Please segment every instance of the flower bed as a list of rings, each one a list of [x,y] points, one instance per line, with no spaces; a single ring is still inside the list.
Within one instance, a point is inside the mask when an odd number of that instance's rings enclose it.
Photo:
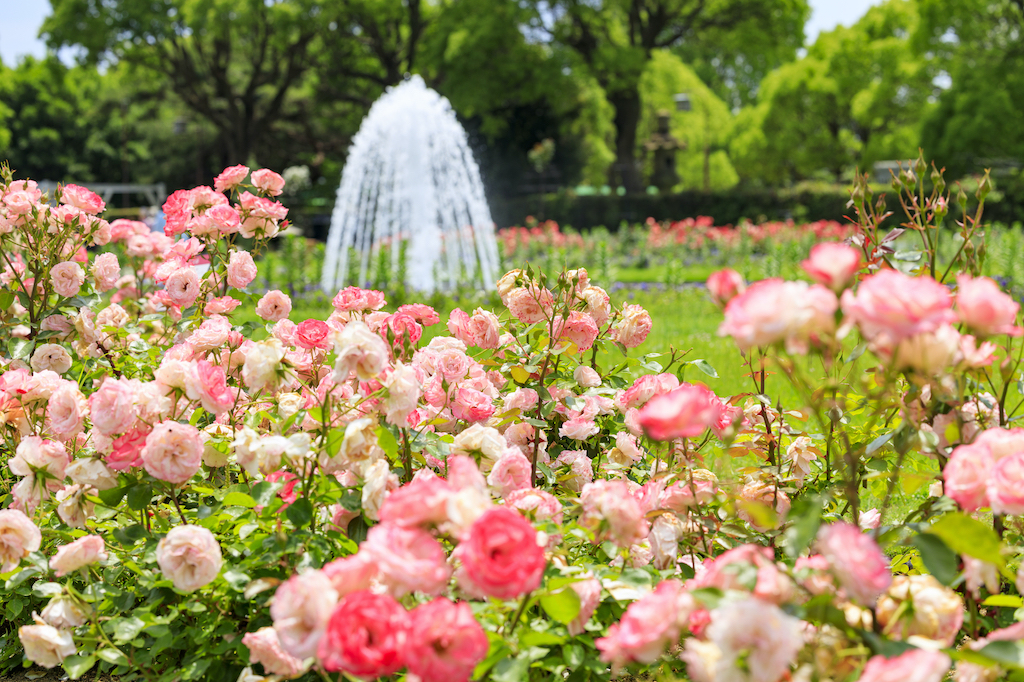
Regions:
[[[917,193],[913,175],[903,176],[907,221],[927,246],[923,257],[900,270],[864,181],[855,190],[858,226],[847,244],[818,244],[802,265],[811,281],[766,280],[748,286],[734,270],[715,273],[707,288],[724,311],[720,329],[748,365],[752,392],[719,397],[695,379],[716,370],[680,351],[634,357],[653,327],[649,313],[636,304],[617,307],[583,268],[550,277],[529,267],[508,272],[496,285],[502,307],[449,313],[445,333],[424,341],[424,329],[442,323],[433,307],[415,302],[390,310],[382,292],[352,287],[339,291],[326,318],[290,321],[291,301],[283,292],[246,293],[258,275],[254,258],[283,226],[282,179],[273,171],[232,167],[210,186],[176,193],[167,201],[167,234],[151,234],[139,222],[103,220],[99,197],[69,184],[47,205],[33,183],[4,176],[0,197],[4,366],[0,379],[0,581],[0,666],[62,666],[72,678],[104,673],[128,680],[267,679],[606,680],[624,673],[687,676],[693,680],[940,680],[955,662],[959,679],[994,679],[1024,666],[1017,557],[1024,506],[1024,431],[1012,426],[1021,406],[1019,306],[992,281],[979,276],[980,206],[962,220],[960,248],[948,269],[937,263],[944,197]],[[254,325],[232,323],[233,310],[254,303],[269,336],[253,342]],[[897,489],[932,491],[916,508],[895,512]],[[801,397],[799,405],[772,401],[784,382]]]

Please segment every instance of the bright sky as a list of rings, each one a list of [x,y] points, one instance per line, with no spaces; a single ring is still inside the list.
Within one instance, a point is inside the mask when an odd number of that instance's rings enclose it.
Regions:
[[[3,20],[0,24],[0,57],[7,66],[15,65],[20,56],[26,54],[41,56],[45,54],[45,45],[37,38],[40,25],[49,12],[49,0],[0,0],[0,16]],[[809,0],[813,12],[806,28],[808,44],[812,43],[820,31],[833,29],[837,24],[852,25],[872,5],[880,0]]]

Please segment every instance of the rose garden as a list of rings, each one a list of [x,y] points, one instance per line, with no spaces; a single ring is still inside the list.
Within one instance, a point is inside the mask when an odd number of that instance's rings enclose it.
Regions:
[[[698,296],[721,309],[714,324],[744,386],[730,395],[708,388],[717,369],[685,347],[643,348],[657,322],[642,305],[614,299],[586,269],[512,269],[497,281],[495,305],[446,311],[416,301],[391,306],[381,291],[350,286],[337,291],[317,316],[301,319],[282,290],[251,291],[268,244],[286,223],[280,174],[231,166],[211,186],[179,191],[168,199],[163,234],[133,220],[104,220],[104,201],[82,186],[64,185],[49,196],[5,170],[0,193],[2,349],[0,447],[0,655],[5,666],[62,667],[71,679],[217,680],[605,680],[609,679],[937,681],[1014,679],[1024,667],[1024,571],[1019,572],[1024,494],[1020,306],[986,275],[985,179],[971,197],[919,160],[893,181],[905,213],[883,229],[884,205],[862,179],[852,189],[849,224],[836,239],[818,238],[791,277],[747,282],[735,269],[716,270]],[[916,240],[919,258],[898,258],[894,244]]]

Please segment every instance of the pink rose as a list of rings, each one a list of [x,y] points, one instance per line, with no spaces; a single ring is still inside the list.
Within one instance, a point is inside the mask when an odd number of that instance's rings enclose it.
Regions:
[[[103,253],[97,257],[93,264],[92,271],[95,287],[98,292],[105,292],[115,287],[119,278],[121,273],[121,269],[115,254],[111,253]]]
[[[44,624],[37,624],[19,627],[19,637],[25,652],[25,656],[31,661],[45,668],[53,668],[61,664],[65,658],[75,654],[76,650],[71,633],[67,631],[61,631],[54,627]]]
[[[30,476],[41,471],[45,471],[47,475],[57,481],[63,480],[65,473],[65,468],[70,462],[65,446],[61,443],[56,441],[45,440],[37,436],[27,436],[19,443],[15,451],[15,455],[7,462],[11,472],[19,476]]]
[[[451,406],[453,417],[469,422],[478,422],[485,421],[493,415],[495,410],[492,400],[489,396],[478,390],[466,387],[461,387],[456,392]]]
[[[593,577],[589,577],[572,583],[568,586],[578,595],[580,603],[580,610],[576,617],[567,626],[570,636],[577,636],[583,633],[588,622],[599,604],[602,587],[600,581]]]
[[[574,381],[582,388],[593,388],[601,385],[601,378],[597,371],[592,368],[585,365],[580,365],[574,370],[573,377]]]
[[[700,435],[717,422],[722,410],[722,405],[716,394],[701,386],[683,383],[679,388],[653,398],[640,410],[639,419],[641,427],[655,440],[668,440],[676,438],[692,438]]]
[[[188,308],[194,303],[200,293],[200,281],[197,271],[191,266],[177,268],[167,279],[164,284],[167,297],[174,306],[181,308]]]
[[[353,555],[334,560],[323,567],[322,572],[330,581],[337,593],[337,598],[341,598],[355,591],[370,589],[379,584],[378,579],[380,575],[377,564],[377,559],[372,553],[360,551]]]
[[[338,600],[338,594],[324,571],[307,571],[293,576],[278,587],[271,602],[270,613],[283,649],[292,656],[303,659],[317,655],[317,648],[329,620]]]
[[[504,501],[505,506],[517,510],[535,522],[550,521],[557,525],[561,525],[563,517],[562,503],[552,494],[536,488],[521,488],[510,492],[505,496]]]
[[[212,582],[219,574],[222,564],[222,557],[219,545],[213,534],[205,528],[193,525],[182,525],[171,529],[158,545],[156,555],[157,562],[163,575],[172,581],[176,589],[185,592],[192,592]]]
[[[752,597],[743,600],[727,602],[711,612],[711,622],[707,629],[707,639],[716,645],[722,656],[716,667],[719,675],[726,679],[745,679],[750,671],[756,671],[756,678],[762,680],[779,680],[787,673],[804,645],[804,622],[784,612],[776,605]]]
[[[394,369],[380,382],[388,390],[383,402],[385,418],[388,422],[400,426],[404,426],[409,415],[416,409],[422,390],[415,367],[397,363]]]
[[[1016,319],[1020,306],[1009,296],[1003,292],[995,281],[986,277],[972,278],[964,273],[957,276],[956,308],[960,319],[966,326],[983,336],[1002,334],[1017,336],[1024,334],[1024,329],[1016,325]]]
[[[70,206],[74,207],[88,214],[95,215],[103,211],[105,207],[105,203],[97,194],[86,188],[75,184],[67,184],[62,187],[61,203]]]
[[[446,519],[446,502],[453,492],[447,481],[436,476],[427,476],[418,474],[411,482],[390,493],[379,510],[380,522],[406,527],[435,525],[443,523]]]
[[[204,307],[204,314],[211,315],[230,313],[242,302],[229,296],[224,296],[215,298],[209,300]]]
[[[872,605],[883,592],[890,586],[892,579],[888,560],[871,537],[861,532],[859,528],[847,522],[840,522],[831,525],[823,526],[818,533],[818,550],[826,560],[843,588],[850,597],[865,605]]]
[[[85,417],[88,412],[88,404],[75,382],[64,382],[52,395],[47,405],[47,416],[49,432],[58,439],[65,441],[70,440],[83,431]]]
[[[650,332],[653,325],[651,316],[645,309],[638,305],[625,305],[622,310],[619,320],[615,323],[612,334],[614,338],[628,348],[635,348],[644,342]]]
[[[630,604],[620,621],[611,625],[606,636],[596,640],[595,645],[601,653],[601,659],[613,665],[616,670],[632,661],[648,664],[653,664],[658,660],[667,647],[677,643],[691,614],[697,608],[694,600],[685,591],[683,585],[677,580],[672,579],[661,581],[653,592]]]
[[[233,250],[230,255],[227,270],[227,279],[228,285],[236,289],[243,289],[251,283],[256,277],[258,273],[257,267],[251,255],[248,251],[244,251]]]
[[[1024,452],[1024,428],[1016,427],[1007,429],[998,427],[984,430],[974,439],[973,444],[987,446],[994,460],[998,460],[1018,452]]]
[[[454,603],[447,599],[439,597],[412,610],[409,615],[408,646],[405,657],[409,672],[425,682],[467,682],[476,666],[487,656],[489,641],[483,629],[475,619],[469,606],[466,602]]]
[[[373,333],[362,320],[347,323],[343,330],[334,336],[335,365],[334,370],[334,381],[341,383],[347,381],[353,370],[359,380],[364,381],[376,378],[384,368],[391,357],[386,344],[378,335]]]
[[[980,508],[989,506],[988,485],[995,462],[988,445],[976,442],[972,444],[959,446],[954,449],[942,473],[944,482],[944,493],[955,501],[966,511],[975,511]]]
[[[443,591],[447,584],[451,574],[444,549],[430,533],[417,527],[404,527],[383,523],[370,528],[366,541],[360,546],[360,552],[369,552],[376,562],[382,584],[386,585],[390,594],[398,598],[414,592],[436,595]]]
[[[176,484],[181,484],[187,481],[198,472],[202,463],[203,445],[199,430],[188,424],[183,424],[173,421],[165,421],[155,426],[146,439],[141,454],[144,467],[149,474],[160,480]]]
[[[251,182],[259,189],[273,196],[281,195],[285,182],[284,178],[280,174],[265,168],[252,172]]]
[[[802,267],[814,281],[836,292],[841,292],[851,281],[861,266],[861,254],[856,248],[840,243],[819,243],[811,249],[809,258],[801,263]]]
[[[219,192],[225,192],[235,189],[245,178],[249,172],[249,168],[244,165],[236,165],[224,169],[214,180],[214,188]]]
[[[883,348],[891,348],[904,339],[919,333],[933,331],[944,324],[952,324],[957,320],[952,308],[952,296],[946,287],[927,276],[912,277],[891,269],[884,269],[862,281],[856,293],[849,291],[844,292],[841,303],[843,311],[847,317],[858,325],[864,337]]]
[[[586,451],[582,450],[569,451],[564,449],[555,461],[559,464],[569,468],[568,474],[560,474],[560,481],[565,487],[574,492],[580,492],[585,485],[593,481],[594,475],[592,462]]]
[[[290,298],[285,294],[278,290],[273,290],[266,293],[258,302],[256,308],[256,312],[262,319],[275,322],[287,318],[291,311],[292,305]]]
[[[993,513],[1018,515],[1024,513],[1024,452],[1019,452],[996,461],[990,473],[987,485],[987,496]]]
[[[191,400],[200,400],[204,409],[213,414],[220,415],[231,409],[235,403],[237,392],[230,389],[226,382],[226,374],[224,369],[205,360],[199,360],[186,378],[186,393]]]
[[[537,588],[540,584],[546,563],[543,548],[537,544],[537,533],[533,526],[517,512],[503,507],[494,507],[483,513],[472,525],[465,540],[455,550],[471,586],[471,591],[504,600],[514,599]]]
[[[246,633],[242,639],[242,643],[249,649],[249,663],[260,663],[263,667],[265,672],[274,675],[280,675],[286,678],[298,677],[305,669],[303,661],[287,653],[282,647],[276,631],[273,627],[265,627],[253,632]]]
[[[355,287],[349,287],[338,292],[331,302],[335,310],[341,312],[357,312],[371,310],[378,310],[385,304],[384,293],[373,290],[366,290]]]
[[[583,441],[598,433],[599,429],[594,421],[581,416],[567,421],[563,423],[559,430],[559,436],[578,441]]]
[[[632,495],[628,484],[623,479],[599,480],[586,484],[581,491],[580,501],[582,512],[579,521],[580,525],[590,528],[595,534],[595,542],[610,540],[621,547],[627,547],[639,543],[648,535],[649,526],[639,501]]]
[[[227,205],[218,205],[212,207],[205,212],[204,217],[216,228],[219,235],[223,236],[233,234],[239,231],[240,225],[240,215],[236,209]]]
[[[723,306],[738,295],[743,293],[746,288],[742,275],[734,270],[728,268],[714,272],[705,283],[712,298],[718,305]]]
[[[668,373],[663,373],[656,375],[643,375],[636,380],[631,387],[617,396],[616,401],[620,410],[624,412],[631,408],[638,408],[642,406],[655,396],[667,393],[679,387],[680,383],[676,376]]]
[[[878,654],[871,658],[863,670],[858,682],[942,682],[951,665],[951,659],[944,652],[924,649],[913,649],[890,659]]]
[[[362,678],[377,678],[395,673],[404,665],[408,646],[409,615],[403,607],[389,595],[380,595],[364,590],[351,593],[341,600],[331,615],[317,650],[317,657],[327,671],[343,671]]]
[[[574,344],[579,352],[589,350],[598,336],[598,328],[593,318],[585,312],[570,311],[568,319],[564,320],[560,317],[555,319],[554,326],[556,337],[561,341]]]
[[[50,559],[49,565],[57,577],[61,577],[90,564],[103,561],[107,558],[104,541],[101,537],[94,535],[88,535],[66,545],[59,547],[54,557]]]
[[[77,263],[72,261],[66,261],[53,266],[50,271],[50,276],[54,291],[62,297],[71,298],[77,295],[81,287],[85,280],[85,273],[81,266]]]
[[[111,470],[120,471],[130,468],[142,466],[141,452],[145,445],[149,431],[138,428],[130,431],[112,441],[109,454],[106,459],[106,464]]]
[[[717,489],[717,485],[711,474],[705,470],[692,471],[692,482],[688,476],[674,482],[664,488],[659,497],[659,506],[684,515],[689,509],[701,504],[706,504],[714,499]]]
[[[504,497],[512,491],[531,487],[530,473],[531,469],[530,460],[517,448],[509,448],[494,464],[487,478],[487,482],[497,493],[500,497]]]
[[[31,520],[22,512],[15,509],[1,509],[0,514],[0,573],[7,573],[13,571],[19,564],[22,558],[39,549],[41,545],[41,532]]]
[[[525,324],[531,324],[547,319],[552,313],[554,301],[551,291],[535,286],[529,288],[521,287],[513,289],[503,299],[514,317]]]
[[[413,304],[406,304],[399,307],[396,312],[402,314],[408,315],[421,325],[430,326],[439,323],[440,319],[438,314],[434,308],[425,304],[415,303]]]
[[[769,279],[754,284],[726,305],[723,321],[718,330],[719,336],[731,336],[740,350],[745,352],[755,347],[763,347],[783,341],[790,352],[806,352],[809,343],[820,341],[834,332],[838,302],[833,292],[819,285],[809,285],[805,282],[786,282],[780,279]]]
[[[315,348],[324,349],[328,348],[330,345],[328,337],[330,330],[326,323],[315,319],[309,319],[297,325],[294,338],[296,346],[310,350]]]

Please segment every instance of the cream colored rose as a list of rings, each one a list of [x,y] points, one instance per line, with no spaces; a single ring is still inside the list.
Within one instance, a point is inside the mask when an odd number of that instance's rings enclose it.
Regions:
[[[59,344],[47,343],[37,347],[31,358],[31,366],[34,372],[39,372],[49,370],[61,374],[66,372],[72,367],[72,358],[65,348]]]

